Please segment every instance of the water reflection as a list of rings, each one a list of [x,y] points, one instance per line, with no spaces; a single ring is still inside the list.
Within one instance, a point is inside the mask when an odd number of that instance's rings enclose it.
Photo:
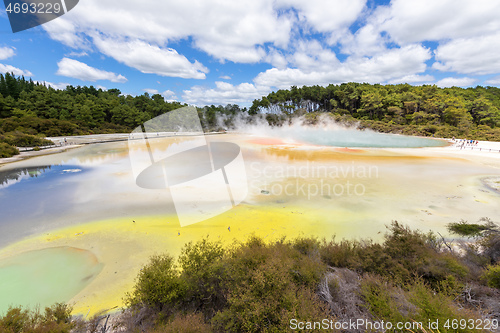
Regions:
[[[208,140],[236,142],[242,149],[250,192],[243,203],[227,213],[182,229],[175,218],[176,212],[169,189],[150,189],[137,186],[130,163],[126,142],[90,145],[55,155],[43,156],[1,167],[0,204],[0,246],[3,256],[11,247],[4,246],[30,235],[38,235],[37,241],[18,242],[12,247],[38,249],[43,247],[69,245],[95,252],[106,266],[93,283],[92,291],[82,295],[80,300],[91,302],[89,296],[94,294],[93,302],[100,305],[102,293],[106,293],[111,284],[119,285],[120,291],[107,293],[115,305],[151,253],[167,251],[177,253],[186,242],[206,236],[246,237],[256,232],[264,237],[294,232],[329,238],[336,233],[338,237],[365,238],[383,234],[385,225],[394,219],[425,231],[429,229],[443,232],[447,223],[462,220],[476,221],[483,216],[494,218],[500,216],[500,195],[485,186],[481,180],[485,177],[500,177],[500,161],[494,160],[487,164],[461,159],[454,155],[432,155],[425,151],[417,153],[413,150],[351,149],[311,146],[280,146],[251,143],[252,137],[241,135],[223,135]],[[180,149],[187,138],[169,138],[161,140],[151,140],[151,148],[159,152],[171,148]],[[126,278],[116,273],[120,268],[128,272]],[[348,181],[353,187],[349,189],[359,192],[349,195]],[[185,168],[183,160],[179,165],[179,173]],[[59,227],[74,226],[64,231]]]
[[[16,169],[7,171],[0,171],[0,188],[7,187],[28,178],[33,177],[37,177],[41,174],[47,169],[49,169],[52,167],[49,165],[47,166],[40,166],[21,168]]]

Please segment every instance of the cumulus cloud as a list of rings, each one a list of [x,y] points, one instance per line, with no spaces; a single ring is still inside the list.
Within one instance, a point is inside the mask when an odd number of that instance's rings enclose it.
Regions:
[[[75,48],[86,50],[90,49],[89,41],[85,37],[83,33],[77,30],[77,25],[70,21],[61,17],[42,25],[52,39],[60,42],[70,47]],[[72,11],[65,15],[70,15],[76,11]],[[78,8],[80,9],[80,5]]]
[[[189,79],[204,79],[208,69],[197,61],[191,63],[185,56],[178,54],[176,50],[168,48],[162,48],[137,39],[133,40],[120,40],[109,38],[104,38],[101,36],[95,36],[94,39],[95,44],[101,52],[130,67],[137,69],[143,73],[152,73],[163,76],[179,77]]]
[[[280,0],[271,2],[266,0],[245,0],[222,3],[216,0],[188,0],[180,2],[144,0],[139,7],[134,0],[123,0],[117,8],[114,0],[88,0],[80,3],[77,10],[71,11],[62,18],[49,22],[43,26],[52,38],[74,48],[88,48],[91,34],[97,32],[111,37],[137,39],[153,44],[164,45],[171,41],[192,38],[194,46],[221,61],[228,61],[247,63],[254,63],[263,60],[266,56],[264,45],[271,44],[280,48],[287,48],[296,23],[312,31],[330,33],[341,27],[347,27],[353,23],[364,8],[366,0],[314,0],[305,2],[298,0]]]
[[[215,83],[217,88],[208,88],[200,86],[195,86],[188,90],[184,90],[182,96],[184,101],[190,104],[199,105],[209,105],[213,104],[217,105],[222,104],[240,104],[247,103],[255,99],[260,98],[270,92],[269,88],[265,87],[258,87],[250,83],[242,83],[238,85],[233,85],[227,82],[217,81]]]
[[[159,94],[161,95],[168,101],[176,100],[177,98],[176,94],[173,91],[169,90],[165,90],[165,91],[160,93],[159,90],[150,88],[147,88],[142,90],[152,95]]]
[[[307,70],[300,68],[289,68],[282,70],[273,68],[257,75],[254,81],[258,86],[266,86],[286,89],[293,85],[326,85],[330,83],[339,83],[351,81],[373,83],[384,82],[409,75],[426,71],[425,61],[431,58],[430,50],[420,45],[409,45],[402,48],[396,49],[390,49],[385,52],[372,57],[350,57],[344,62],[332,61],[329,66],[321,61],[313,61],[308,64]]]
[[[429,40],[438,41],[448,39],[465,38],[494,33],[500,29],[500,21],[497,16],[500,11],[500,2],[487,0],[421,0],[417,1],[393,0],[388,10],[384,11],[382,19],[381,30],[386,31],[397,42],[401,44],[419,42]]]
[[[433,68],[443,71],[454,71],[459,73],[483,75],[496,73],[500,72],[500,59],[499,55],[500,45],[500,33],[473,38],[454,40],[439,46],[435,52],[435,58],[439,61],[433,64]]]
[[[426,84],[431,83],[435,81],[435,78],[431,75],[418,75],[412,74],[414,75],[407,75],[400,78],[389,80],[388,83],[391,84],[407,83],[412,84]]]
[[[65,90],[68,85],[71,85],[67,83],[55,83],[47,81],[35,81],[35,82],[46,85],[47,86],[51,87],[57,90]]]
[[[492,78],[485,81],[485,84],[494,86],[495,85],[500,85],[500,76],[499,76]]]
[[[156,89],[148,88],[146,88],[142,90],[144,91],[151,95],[157,94],[160,92]]]
[[[208,0],[162,1],[144,0],[139,7],[135,0],[122,0],[119,7],[114,0],[87,0],[66,15],[43,26],[52,38],[74,49],[73,58],[79,53],[97,51],[143,73],[187,79],[206,79],[213,61],[197,58],[202,53],[222,63],[228,62],[258,64],[244,69],[255,70],[254,82],[232,85],[216,82],[213,88],[209,83],[184,90],[183,97],[188,103],[247,103],[275,88],[288,88],[292,85],[324,85],[349,81],[376,83],[406,83],[419,84],[435,82],[442,74],[427,71],[427,62],[435,55],[433,70],[450,72],[450,77],[437,82],[444,86],[473,84],[474,75],[496,74],[500,73],[500,58],[495,53],[500,47],[500,1],[482,0],[392,0],[386,5],[367,6],[368,0],[251,0],[231,1]],[[425,45],[429,40],[439,43],[433,54]],[[498,84],[496,79],[491,79],[489,84]],[[195,48],[196,52],[189,52],[189,47]],[[219,77],[228,81],[228,75]]]
[[[297,11],[299,20],[313,29],[318,32],[331,32],[343,27],[351,25],[358,17],[365,6],[366,0],[310,0],[306,1],[300,0],[276,0],[276,6],[281,9],[293,8]]]
[[[219,77],[219,78],[227,80],[230,80],[231,78],[231,77],[227,75],[223,75]]]
[[[79,79],[85,81],[90,81],[94,82],[98,80],[108,80],[112,82],[123,83],[127,81],[127,80],[124,76],[110,72],[94,68],[82,62],[75,60],[67,58],[63,58],[58,64],[58,71],[55,73],[58,75]]]
[[[452,87],[454,86],[459,87],[463,87],[472,86],[477,80],[473,78],[465,77],[459,78],[451,77],[450,77],[442,79],[435,83],[439,87]]]
[[[0,47],[0,60],[4,60],[9,58],[15,55],[15,53],[14,48],[10,47]]]
[[[13,73],[14,75],[21,76],[33,76],[33,74],[29,71],[20,69],[11,65],[0,64],[0,73]]]

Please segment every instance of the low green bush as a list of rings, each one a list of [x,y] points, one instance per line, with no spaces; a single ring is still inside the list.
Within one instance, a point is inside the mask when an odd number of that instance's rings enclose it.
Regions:
[[[493,288],[497,288],[500,289],[500,264],[498,264],[494,266],[488,266],[483,275],[483,276],[486,281],[487,285]]]
[[[0,141],[3,141],[10,145],[20,147],[32,147],[36,146],[55,145],[52,141],[45,139],[43,137],[35,135],[27,134],[17,131],[12,132],[8,132],[0,136]]]
[[[15,155],[19,154],[19,150],[15,147],[5,142],[0,142],[0,158],[4,158],[11,157]]]
[[[69,333],[77,326],[77,322],[72,319],[71,315],[72,307],[63,303],[57,303],[50,307],[46,307],[44,314],[42,314],[36,310],[31,311],[20,307],[11,307],[3,317],[0,317],[0,332],[5,333]]]

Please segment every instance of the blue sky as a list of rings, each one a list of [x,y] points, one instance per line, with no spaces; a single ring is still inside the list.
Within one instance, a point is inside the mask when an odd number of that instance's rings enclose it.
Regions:
[[[63,89],[67,84],[119,89],[125,94],[161,93],[166,99],[199,105],[236,103],[245,106],[271,91],[292,86],[338,84],[344,82],[435,84],[442,87],[488,85],[500,87],[500,1],[496,0],[275,0],[186,0],[182,1],[82,0],[67,14],[41,26],[13,34],[3,6],[0,15],[0,72],[13,72]]]

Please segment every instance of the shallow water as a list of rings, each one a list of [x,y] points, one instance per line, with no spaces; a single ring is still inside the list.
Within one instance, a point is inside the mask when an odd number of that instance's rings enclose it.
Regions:
[[[90,283],[101,272],[102,266],[91,252],[71,247],[56,247],[33,251],[29,251],[9,257],[0,261],[0,313],[9,307],[21,305],[32,308],[49,306],[56,302],[67,302]]]
[[[459,155],[429,155],[419,150],[349,149],[302,145],[280,144],[279,140],[258,140],[252,135],[221,135],[206,138],[237,143],[241,147],[246,169],[248,194],[243,203],[221,215],[184,228],[180,228],[171,194],[168,189],[151,189],[138,187],[132,171],[126,141],[87,146],[59,154],[39,157],[0,167],[0,260],[9,260],[13,263],[34,263],[32,257],[12,257],[26,251],[65,246],[75,247],[89,251],[103,264],[101,273],[87,285],[80,283],[86,272],[97,268],[85,264],[69,265],[70,282],[58,281],[68,287],[63,299],[70,297],[84,305],[84,312],[92,306],[120,306],[123,295],[132,285],[134,276],[151,254],[166,251],[176,255],[184,243],[208,235],[229,241],[233,238],[243,240],[254,232],[268,239],[280,236],[308,235],[329,238],[334,234],[338,237],[382,239],[386,225],[395,220],[425,231],[432,229],[446,235],[445,224],[461,220],[476,221],[482,217],[500,217],[500,194],[482,183],[482,177],[500,176],[500,165],[496,159],[487,164],[462,159]],[[51,267],[74,255],[33,252],[40,256],[40,262],[54,272],[65,267]],[[157,150],[180,147],[187,138],[169,138],[152,141],[150,149]],[[41,290],[36,296],[40,303],[47,304],[54,300],[50,291],[58,285],[49,283],[47,287],[35,286]],[[20,270],[12,267],[4,275],[24,277],[31,268]],[[214,191],[207,200],[217,204],[220,197]],[[56,281],[56,277],[47,271],[43,279]],[[22,297],[22,292],[11,291],[11,295],[20,294],[19,301],[33,302]],[[160,168],[157,177],[164,177]],[[88,268],[79,270],[80,265]],[[92,224],[86,222],[104,221]]]
[[[446,146],[447,142],[440,140],[436,140],[428,138],[389,134],[380,133],[369,130],[360,131],[353,129],[338,129],[332,130],[328,128],[306,127],[302,127],[291,126],[293,127],[278,129],[276,131],[276,135],[301,142],[318,145],[342,147],[400,148],[435,147],[442,146]]]

